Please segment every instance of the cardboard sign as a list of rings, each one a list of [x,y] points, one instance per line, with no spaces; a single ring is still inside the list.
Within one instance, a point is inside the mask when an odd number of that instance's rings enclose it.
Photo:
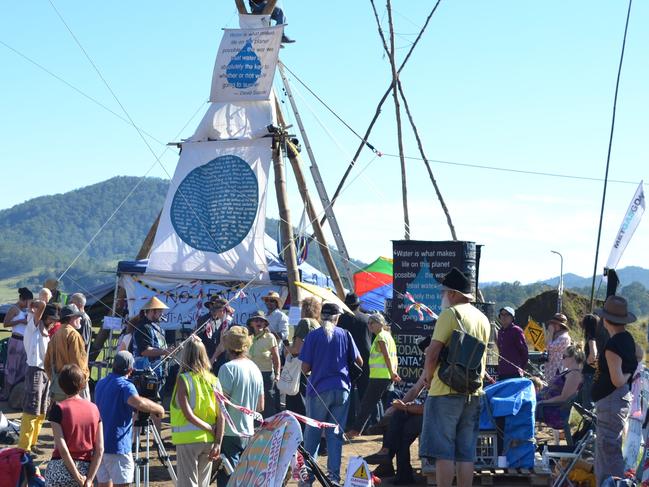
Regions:
[[[343,487],[372,487],[372,479],[371,472],[368,465],[362,457],[351,457],[348,465],[346,479]]]

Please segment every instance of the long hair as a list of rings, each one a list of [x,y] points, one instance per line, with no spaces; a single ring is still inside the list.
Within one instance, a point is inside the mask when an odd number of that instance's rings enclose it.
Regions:
[[[335,323],[327,319],[323,319],[322,323],[322,327],[326,335],[328,341],[331,341],[336,325]]]
[[[198,337],[194,336],[184,344],[181,360],[181,373],[188,372],[203,373],[210,372],[211,366],[205,347],[201,340]]]
[[[596,335],[596,331],[599,320],[598,316],[591,314],[586,314],[583,318],[581,322],[581,326],[584,333],[585,339],[588,340],[595,339]]]
[[[314,297],[307,297],[302,301],[301,316],[303,318],[312,318],[318,320],[320,319],[321,308],[322,306],[320,300]]]

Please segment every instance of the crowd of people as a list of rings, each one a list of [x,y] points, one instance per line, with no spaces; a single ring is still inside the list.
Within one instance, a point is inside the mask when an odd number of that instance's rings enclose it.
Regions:
[[[407,485],[415,482],[409,447],[418,438],[423,473],[436,476],[439,486],[472,485],[483,381],[490,379],[486,373],[487,347],[493,327],[485,315],[473,305],[474,291],[468,277],[454,268],[441,281],[442,309],[430,338],[418,344],[424,356],[423,374],[403,396],[393,387],[400,382],[397,347],[386,317],[380,313],[366,314],[360,310],[358,297],[351,292],[344,299],[352,313],[345,313],[338,304],[311,297],[301,301],[301,320],[291,329],[280,295],[272,291],[262,298],[267,310],[250,313],[244,327],[234,322],[235,311],[222,296],[211,296],[205,304],[208,313],[198,318],[194,332],[178,346],[168,341],[160,322],[168,306],[155,296],[143,305],[138,317],[131,320],[112,360],[112,372],[97,382],[91,402],[89,358],[92,330],[82,293],[66,297],[67,304],[54,302],[54,290],[43,287],[36,298],[26,287],[19,290],[19,299],[5,315],[5,326],[11,328],[3,396],[20,380],[25,382],[19,448],[38,453],[38,438],[46,417],[52,426],[55,448],[46,470],[47,485],[127,485],[134,481],[134,418],[151,416],[153,425],[160,431],[165,410],[160,403],[166,381],[172,386],[169,415],[179,486],[209,486],[214,464],[217,486],[224,487],[255,430],[254,416],[245,411],[257,411],[267,418],[285,409],[318,421],[338,424],[339,429],[303,426],[305,450],[314,458],[327,452],[326,476],[335,484],[340,484],[343,443],[370,430],[384,432],[381,448],[365,460],[378,466],[374,474],[394,477],[394,485]],[[567,420],[562,405],[575,399],[587,408],[595,407],[597,418],[595,465],[597,485],[610,476],[623,476],[624,470],[621,442],[629,413],[634,411],[631,390],[641,359],[626,325],[636,320],[623,297],[610,296],[596,314],[585,315],[581,323],[584,346],[571,340],[567,316],[557,312],[546,326],[547,361],[542,382],[538,380],[536,419],[555,429],[563,429]],[[499,310],[497,381],[528,377],[528,349],[523,330],[515,322],[515,309],[506,306]],[[452,380],[459,358],[449,359],[449,349],[458,344],[479,350],[477,378],[466,376],[466,386]],[[300,360],[302,374],[295,395],[280,395],[278,383],[285,361]],[[152,398],[143,397],[129,377],[136,370],[150,370],[155,374],[157,391]],[[315,480],[311,470],[299,486],[310,486]],[[226,406],[218,401],[221,394],[231,403]],[[457,342],[459,334],[472,340]]]

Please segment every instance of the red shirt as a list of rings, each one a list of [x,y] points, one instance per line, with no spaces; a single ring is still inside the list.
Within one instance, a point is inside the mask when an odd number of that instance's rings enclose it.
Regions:
[[[95,404],[78,396],[74,396],[53,405],[48,416],[49,421],[60,424],[63,432],[63,436],[71,456],[74,460],[91,461],[97,433],[101,422],[99,411]],[[56,448],[52,455],[52,459],[58,459],[62,457]]]

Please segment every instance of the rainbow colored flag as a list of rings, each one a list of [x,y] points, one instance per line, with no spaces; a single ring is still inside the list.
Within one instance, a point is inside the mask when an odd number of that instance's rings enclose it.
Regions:
[[[393,292],[393,259],[385,257],[380,257],[363,269],[355,273],[353,277],[354,281],[354,289],[360,300],[362,309],[369,311],[383,311],[386,298],[392,298]]]

